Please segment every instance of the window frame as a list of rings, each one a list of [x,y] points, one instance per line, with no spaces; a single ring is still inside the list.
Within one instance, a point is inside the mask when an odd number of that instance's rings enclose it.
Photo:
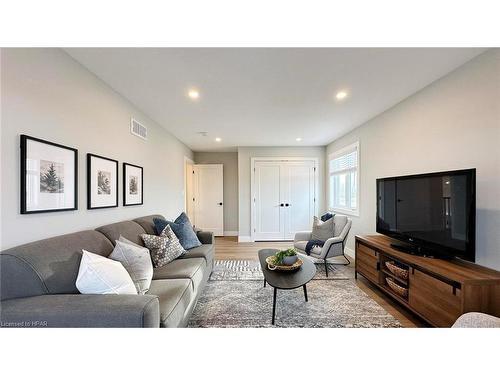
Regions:
[[[360,177],[360,145],[359,140],[349,145],[331,153],[328,156],[327,166],[328,188],[328,206],[331,211],[352,216],[359,217],[360,209],[360,183],[359,185]],[[340,207],[335,207],[333,201],[333,187],[331,183],[331,177],[334,175],[344,173],[350,171],[356,171],[356,209]],[[331,161],[345,155],[346,155],[354,151],[357,151],[357,164],[356,168],[347,169],[341,172],[332,172],[330,168]],[[346,201],[350,201],[350,194],[346,197]],[[346,183],[346,193],[350,190]]]

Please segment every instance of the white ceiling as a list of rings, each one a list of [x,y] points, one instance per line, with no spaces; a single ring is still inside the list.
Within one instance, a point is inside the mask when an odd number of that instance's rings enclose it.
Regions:
[[[65,51],[195,151],[229,149],[239,146],[296,146],[325,145],[387,109],[481,53],[484,49],[462,48],[426,48],[420,49],[386,48],[193,48],[72,48]],[[197,88],[201,95],[195,103],[185,95],[190,88]],[[342,89],[349,93],[348,98],[340,102],[335,99],[335,93]],[[205,138],[196,133],[203,131],[209,132]],[[215,137],[221,137],[223,142],[215,143]],[[297,136],[303,139],[300,143],[296,141]]]

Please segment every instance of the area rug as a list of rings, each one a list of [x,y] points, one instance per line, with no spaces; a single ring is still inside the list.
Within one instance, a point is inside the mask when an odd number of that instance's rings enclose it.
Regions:
[[[273,287],[264,287],[262,274],[260,274],[259,262],[253,261],[218,261],[211,277],[195,308],[189,323],[189,327],[233,327],[237,328],[254,327],[367,327],[401,327],[400,322],[388,313],[360,289],[350,275],[349,267],[334,265],[333,270],[328,279],[322,278],[321,274],[307,284],[309,302],[305,302],[302,288],[291,290],[278,290],[275,326],[271,325]]]
[[[251,260],[215,260],[214,269],[209,280],[216,281],[245,280],[263,280],[263,275],[261,269],[260,262]],[[343,265],[328,263],[328,279],[326,275],[324,263],[316,263],[317,272],[313,280],[331,279],[344,280],[354,278],[354,271],[353,267],[347,267]]]

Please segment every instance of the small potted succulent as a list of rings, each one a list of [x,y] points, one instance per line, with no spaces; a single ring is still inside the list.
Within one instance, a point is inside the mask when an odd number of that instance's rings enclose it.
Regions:
[[[275,255],[275,264],[278,265],[282,265],[289,266],[294,264],[298,259],[297,253],[295,249],[293,248],[289,248],[289,249],[277,252]]]

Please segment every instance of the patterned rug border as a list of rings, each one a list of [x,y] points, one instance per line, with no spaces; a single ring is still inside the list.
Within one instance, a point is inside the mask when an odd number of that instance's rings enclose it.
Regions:
[[[250,280],[263,281],[264,279],[261,269],[260,262],[255,260],[215,260],[214,269],[210,277],[209,281]],[[323,263],[315,263],[317,270],[317,272],[313,280],[324,280],[328,281],[333,280],[345,280],[354,279],[354,268],[340,264],[328,263],[328,277],[326,277],[325,267]]]

